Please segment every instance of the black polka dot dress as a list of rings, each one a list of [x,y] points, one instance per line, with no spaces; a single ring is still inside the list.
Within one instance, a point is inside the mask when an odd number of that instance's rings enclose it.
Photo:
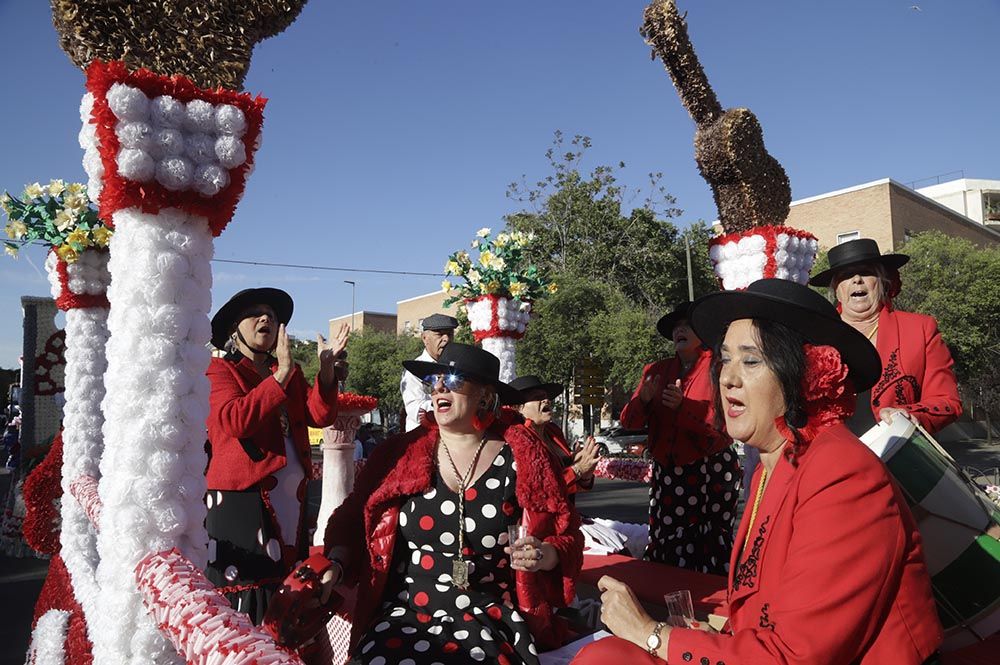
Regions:
[[[521,512],[515,497],[516,465],[509,447],[503,446],[490,467],[465,493],[465,560],[471,562],[469,589],[456,588],[451,581],[452,563],[458,549],[458,497],[436,472],[432,487],[426,493],[406,499],[401,509],[392,569],[380,613],[359,642],[354,661],[370,665],[466,664],[480,662],[506,665],[538,663],[536,650],[525,620],[517,610],[514,576],[503,548],[507,545],[507,526],[520,520]]]
[[[649,539],[644,555],[644,559],[702,572],[721,575],[728,574],[730,553],[732,548],[741,473],[735,451],[731,447],[683,466],[666,466],[652,461],[653,475],[650,490]]]

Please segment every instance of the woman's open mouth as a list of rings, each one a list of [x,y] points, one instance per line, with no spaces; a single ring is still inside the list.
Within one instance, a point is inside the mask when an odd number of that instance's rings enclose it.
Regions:
[[[726,397],[727,406],[726,415],[731,418],[737,418],[745,412],[746,408],[745,404],[741,401],[732,397]]]
[[[868,295],[868,291],[864,289],[859,289],[851,291],[850,296],[851,300],[860,300],[867,299]]]
[[[552,410],[552,405],[550,404],[543,404],[539,410],[543,413],[550,413]]]
[[[449,411],[453,403],[448,399],[443,397],[439,397],[434,400],[434,408],[437,413],[445,413]]]

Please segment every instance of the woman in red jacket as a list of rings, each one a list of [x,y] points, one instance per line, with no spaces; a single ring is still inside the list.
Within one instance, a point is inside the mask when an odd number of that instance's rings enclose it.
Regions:
[[[303,506],[306,484],[312,474],[307,428],[332,425],[336,415],[338,375],[346,376],[346,362],[336,360],[346,346],[349,329],[344,325],[329,345],[318,337],[319,374],[310,388],[299,366],[292,360],[286,326],[292,315],[293,301],[286,292],[269,287],[240,291],[218,310],[212,321],[212,344],[228,354],[212,358],[207,372],[211,385],[208,426],[207,513],[206,524],[210,540],[207,577],[225,593],[235,609],[247,613],[256,624],[263,618],[269,597],[307,549]]]
[[[355,489],[328,521],[324,541],[335,572],[333,582],[358,586],[356,606],[347,612],[353,621],[350,655],[360,663],[443,662],[537,663],[538,651],[558,646],[566,636],[566,627],[552,610],[571,603],[583,556],[578,516],[569,504],[555,463],[521,425],[508,426],[496,420],[500,404],[517,401],[517,393],[499,380],[499,360],[484,350],[454,342],[446,346],[437,362],[407,361],[403,366],[430,386],[433,415],[426,424],[380,443],[358,478]],[[521,522],[530,536],[508,544],[507,526]]]
[[[589,437],[581,449],[575,452],[571,449],[560,427],[552,421],[553,400],[563,392],[563,385],[555,383],[543,383],[536,375],[524,375],[511,382],[510,386],[519,392],[517,409],[525,420],[525,425],[529,434],[552,455],[558,467],[563,469],[563,476],[570,501],[574,502],[576,492],[590,490],[594,483],[594,473],[598,458],[597,445],[593,437]]]
[[[729,618],[722,633],[710,632],[695,624],[677,628],[649,618],[627,586],[609,577],[601,578],[603,621],[617,637],[600,641],[578,654],[577,663],[770,663],[789,665],[917,665],[933,662],[942,637],[919,534],[905,499],[880,460],[845,427],[842,420],[853,411],[856,390],[866,390],[878,379],[881,369],[878,355],[862,334],[841,321],[834,307],[818,293],[788,280],[766,279],[752,283],[746,291],[710,294],[695,303],[691,316],[696,331],[717,349],[718,402],[728,433],[760,451],[761,461],[753,478],[752,500],[744,512],[732,556],[726,605],[716,612]]]
[[[916,420],[924,429],[933,434],[957,419],[963,410],[952,369],[953,359],[939,332],[934,318],[926,315],[899,311],[893,308],[892,300],[899,293],[900,281],[898,269],[910,259],[902,254],[881,255],[875,240],[859,239],[838,245],[829,250],[830,267],[810,279],[810,285],[828,287],[837,299],[842,319],[867,337],[877,349],[883,365],[881,378],[871,389],[858,393],[858,407],[847,423],[852,432],[860,436],[880,420],[887,421],[896,414]]]
[[[649,539],[644,559],[708,573],[723,574],[727,572],[732,543],[741,474],[731,438],[713,424],[712,389],[709,369],[711,355],[691,328],[689,320],[690,302],[683,302],[673,311],[662,317],[656,325],[660,334],[674,342],[676,356],[646,366],[636,391],[621,413],[620,422],[628,429],[648,428],[648,440],[653,472],[650,490]]]

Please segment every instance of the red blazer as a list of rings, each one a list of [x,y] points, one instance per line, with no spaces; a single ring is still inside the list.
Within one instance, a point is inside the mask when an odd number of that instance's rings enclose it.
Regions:
[[[963,411],[953,370],[953,359],[938,330],[936,320],[931,316],[894,310],[887,307],[880,312],[878,324],[877,349],[882,360],[883,372],[880,380],[871,391],[871,407],[877,423],[880,409],[890,407],[903,408],[915,417],[928,432],[935,433],[957,419]]]
[[[732,445],[732,439],[723,431],[717,430],[714,425],[713,385],[711,379],[711,351],[704,350],[689,373],[682,380],[683,401],[677,409],[670,409],[662,405],[660,398],[656,396],[645,406],[639,398],[639,391],[643,382],[650,376],[660,376],[661,388],[680,378],[681,362],[675,357],[647,365],[644,369],[639,386],[620,414],[620,423],[627,429],[649,428],[649,444],[652,457],[664,466],[684,465],[719,452]]]
[[[285,443],[280,420],[280,405],[286,405],[292,438],[307,479],[312,479],[311,455],[308,438],[308,427],[324,427],[333,424],[337,410],[337,385],[322,391],[318,377],[311,388],[305,380],[300,367],[296,365],[284,388],[273,378],[260,376],[249,359],[242,357],[236,361],[213,357],[207,371],[211,384],[210,411],[207,423],[210,455],[206,476],[208,489],[225,490],[243,490],[254,486],[263,479],[286,465]]]
[[[574,494],[580,491],[586,491],[592,489],[594,482],[593,475],[586,481],[581,481],[572,467],[573,453],[560,427],[552,422],[545,424],[545,431],[552,440],[561,451],[561,458],[570,458],[570,464],[565,464],[563,459],[554,460],[557,464],[557,468],[562,467],[562,475],[565,485],[568,494]],[[534,440],[537,444],[548,450],[548,446],[535,431],[530,420],[525,420],[525,434]]]
[[[821,429],[794,467],[784,457],[778,462],[760,505],[750,545],[742,555],[737,551],[746,537],[751,510],[744,511],[731,561],[726,609],[732,634],[713,634],[680,628],[670,632],[668,662],[755,663],[920,665],[941,645],[942,635],[917,527],[902,495],[880,460],[840,423]],[[759,465],[751,489],[760,481]]]
[[[424,493],[430,488],[436,466],[437,430],[423,426],[388,439],[377,447],[357,479],[353,492],[328,520],[324,541],[326,549],[339,548],[336,556],[344,566],[344,582],[350,586],[358,586],[355,606],[350,614],[352,622],[351,650],[355,648],[383,602],[383,592],[391,571],[400,510],[407,496]],[[511,448],[518,470],[515,490],[525,523],[533,535],[553,545],[559,554],[560,565],[551,571],[536,573],[516,572],[516,588],[518,605],[540,649],[556,648],[567,637],[568,628],[552,609],[570,604],[575,596],[575,581],[581,571],[583,543],[579,516],[567,500],[562,481],[550,455],[525,433],[524,426],[508,426],[503,431],[503,437]]]

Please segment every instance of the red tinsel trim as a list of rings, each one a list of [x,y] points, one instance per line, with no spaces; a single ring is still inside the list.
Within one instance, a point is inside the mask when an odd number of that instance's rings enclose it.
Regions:
[[[255,146],[262,127],[265,98],[218,88],[209,90],[201,89],[184,76],[165,77],[145,69],[130,71],[122,61],[102,62],[95,59],[87,69],[87,88],[94,96],[92,116],[100,143],[99,148],[104,169],[103,186],[99,200],[101,217],[113,228],[112,215],[115,211],[136,206],[146,213],[155,213],[164,208],[179,208],[191,214],[207,217],[213,235],[219,236],[232,217],[243,192],[247,175],[253,164]],[[199,99],[215,104],[229,104],[240,108],[246,116],[247,130],[242,138],[247,158],[244,164],[229,170],[230,185],[209,199],[194,191],[172,192],[156,182],[137,183],[118,176],[117,161],[119,142],[115,130],[117,119],[108,104],[106,93],[114,83],[124,83],[138,88],[151,98],[166,94],[183,102]]]
[[[811,239],[815,240],[816,236],[809,232],[781,225],[767,225],[763,226],[758,226],[742,232],[735,232],[714,237],[709,240],[709,247],[726,244],[730,242],[737,242],[741,239],[753,235],[759,235],[765,238],[765,241],[776,241],[776,236],[783,233],[791,237],[796,237],[802,239]]]
[[[376,397],[368,396],[347,392],[343,392],[338,395],[337,404],[339,410],[352,410],[362,411],[366,413],[375,409],[378,405],[378,400]]]
[[[60,522],[59,501],[63,493],[61,486],[62,456],[62,432],[60,431],[53,440],[50,448],[44,459],[25,479],[23,490],[25,509],[25,515],[22,526],[25,541],[38,553],[51,555],[56,554],[60,549]]]
[[[100,521],[103,505],[99,495],[99,485],[97,479],[88,475],[82,475],[71,483],[69,489],[72,496],[76,499],[87,516],[96,529],[100,529]]]
[[[776,256],[777,246],[776,233],[768,233],[764,234],[765,244],[766,262],[762,272],[764,278],[773,278],[776,273],[777,263]],[[773,229],[782,227],[767,227]]]
[[[47,339],[42,352],[35,360],[36,369],[35,386],[35,396],[50,396],[65,391],[64,387],[57,384],[51,376],[52,369],[57,366],[65,366],[65,330],[58,330]],[[49,358],[50,353],[55,359]]]
[[[515,330],[503,330],[499,327],[498,316],[498,302],[501,296],[491,294],[487,294],[477,298],[467,299],[464,302],[468,305],[483,300],[489,300],[491,308],[490,327],[486,330],[472,330],[473,337],[477,343],[487,338],[506,337],[514,339],[522,339],[526,333]],[[523,302],[532,302],[530,301],[520,301]]]
[[[64,648],[65,662],[72,665],[91,665],[93,661],[92,646],[87,634],[87,627],[82,608],[75,598],[68,572],[60,556],[56,555],[50,561],[47,576],[35,605],[32,627],[34,628],[39,618],[48,611],[53,609],[70,611],[70,616]]]
[[[64,311],[75,308],[109,308],[110,304],[105,293],[98,295],[90,294],[74,294],[69,288],[68,264],[57,255],[57,272],[60,285],[60,295],[56,300],[57,307]],[[89,251],[109,251],[105,249],[101,250],[86,250]],[[55,252],[55,247],[50,251]]]

